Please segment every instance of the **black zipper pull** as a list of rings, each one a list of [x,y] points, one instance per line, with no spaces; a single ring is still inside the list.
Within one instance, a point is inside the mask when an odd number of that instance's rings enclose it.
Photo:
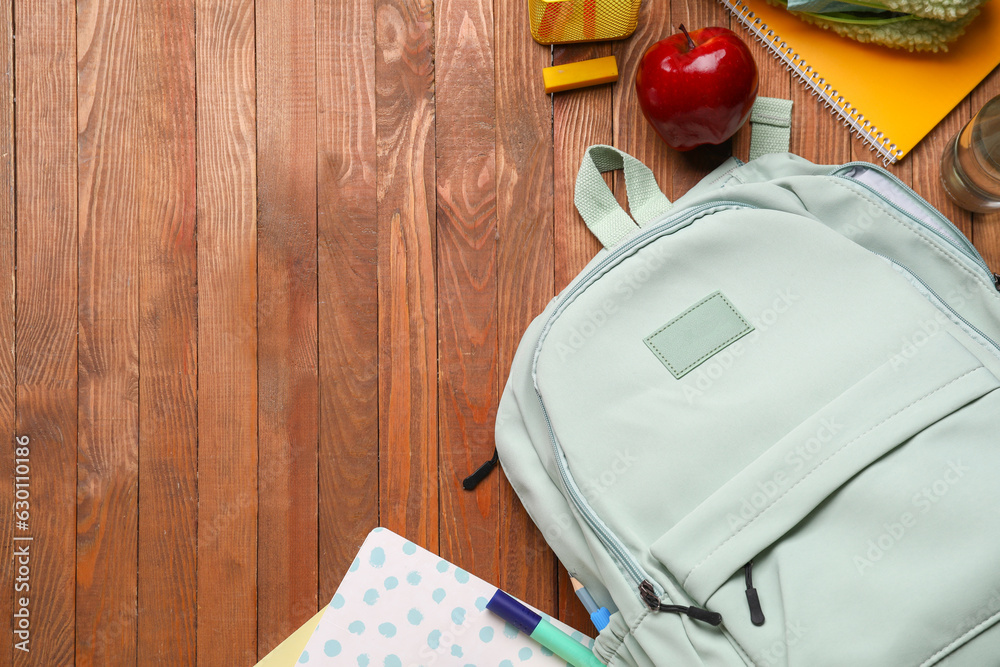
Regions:
[[[693,619],[715,626],[721,625],[723,619],[721,614],[697,607],[690,607],[678,605],[664,605],[656,594],[651,582],[644,580],[639,587],[640,596],[648,608],[653,611],[660,611],[683,614]]]
[[[1000,274],[993,274],[993,278],[995,287],[996,287],[997,291],[1000,291]]]
[[[498,453],[497,449],[495,448],[492,458],[483,464],[474,472],[462,481],[463,488],[467,491],[471,491],[475,489],[479,483],[483,481],[496,466],[499,462]]]
[[[753,586],[752,579],[752,568],[753,562],[751,559],[744,567],[746,587],[746,595],[749,607],[751,621],[754,626],[762,626],[765,622],[765,618],[762,610],[757,591]]]

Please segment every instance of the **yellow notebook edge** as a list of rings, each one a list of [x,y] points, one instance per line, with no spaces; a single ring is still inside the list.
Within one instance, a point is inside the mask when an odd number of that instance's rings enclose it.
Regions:
[[[839,116],[843,124],[850,129],[852,134],[857,134],[873,152],[877,153],[885,164],[894,164],[906,153],[893,144],[890,139],[841,96],[834,97],[831,93],[832,89],[817,72],[805,64],[802,58],[748,7],[739,0],[719,0],[754,38],[766,46],[775,58],[779,61],[800,80],[813,95],[822,99],[826,108],[830,109],[831,113]]]
[[[264,657],[255,667],[291,667],[297,663],[301,654],[316,628],[326,608],[320,610],[310,619]]]

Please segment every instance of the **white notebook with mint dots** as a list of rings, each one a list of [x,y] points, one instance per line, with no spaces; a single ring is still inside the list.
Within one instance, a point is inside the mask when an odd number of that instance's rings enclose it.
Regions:
[[[485,667],[567,667],[565,662],[487,610],[486,604],[497,588],[384,528],[376,528],[368,536],[298,660],[299,665],[351,667],[428,667],[436,666]],[[557,627],[589,647],[593,640],[547,615],[541,614]]]

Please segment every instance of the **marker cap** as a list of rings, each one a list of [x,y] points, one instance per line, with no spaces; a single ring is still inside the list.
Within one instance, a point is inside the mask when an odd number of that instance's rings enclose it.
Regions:
[[[530,636],[542,620],[541,616],[527,608],[527,607],[504,592],[498,589],[486,606],[489,610],[516,627],[522,632]]]

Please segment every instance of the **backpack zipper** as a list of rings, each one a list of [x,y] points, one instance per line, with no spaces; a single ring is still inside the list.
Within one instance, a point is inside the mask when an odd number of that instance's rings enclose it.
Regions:
[[[667,604],[663,604],[659,597],[655,592],[653,585],[650,581],[644,579],[639,588],[640,596],[650,610],[684,614],[695,620],[701,621],[714,626],[720,625],[723,621],[721,614],[697,607]]]
[[[703,204],[673,217],[668,216],[649,225],[645,229],[610,252],[608,256],[571,286],[544,324],[534,351],[532,363],[532,380],[549,436],[559,474],[568,497],[608,552],[634,584],[637,596],[652,611],[662,611],[684,614],[693,619],[716,625],[722,622],[721,615],[696,607],[687,607],[664,603],[665,591],[644,569],[628,549],[600,518],[583,495],[569,471],[564,452],[555,435],[537,380],[537,366],[542,346],[554,322],[579,293],[587,288],[593,280],[640,246],[672,233],[699,217],[720,211],[738,208],[753,209],[758,207],[739,202],[721,201]]]
[[[839,167],[829,174],[850,182],[874,194],[886,205],[944,241],[962,256],[969,259],[981,269],[1000,292],[1000,278],[990,270],[987,264],[973,244],[967,238],[952,222],[943,216],[921,196],[887,171],[869,163],[854,161]],[[918,204],[922,205],[932,217],[939,221],[944,228],[949,230],[955,237],[950,237],[934,226],[917,217],[888,198],[872,186],[843,174],[846,169],[858,167],[870,169],[887,178]]]
[[[929,299],[936,307],[950,317],[953,322],[968,334],[986,347],[991,347],[991,352],[1000,359],[1000,344],[971,323],[960,314],[949,304],[943,299],[922,279],[906,266],[893,259],[874,251],[869,251],[887,261],[909,276],[912,280],[919,284],[934,299]]]

